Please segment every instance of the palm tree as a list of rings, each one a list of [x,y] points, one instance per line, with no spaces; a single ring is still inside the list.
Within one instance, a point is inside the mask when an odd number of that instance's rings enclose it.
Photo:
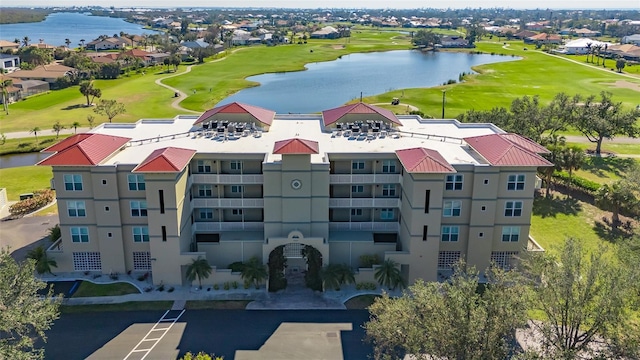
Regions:
[[[391,259],[387,259],[376,269],[374,275],[376,279],[380,285],[388,287],[390,290],[394,290],[398,286],[403,288],[406,286],[406,282],[402,276],[399,268],[398,267],[398,263]]]
[[[589,62],[589,56],[592,52],[592,43],[590,42],[586,44],[587,50],[587,62]]]
[[[22,43],[24,47],[29,46],[29,44],[31,40],[28,36],[26,36],[22,39]]]
[[[76,121],[71,125],[74,129],[74,134],[77,133],[77,126],[78,128],[81,124],[77,121]]]
[[[187,267],[186,276],[188,281],[192,281],[197,278],[199,282],[199,288],[202,289],[202,281],[201,283],[202,278],[208,278],[212,272],[212,268],[209,264],[207,260],[201,257],[196,258],[198,259],[193,259],[191,264]]]
[[[11,79],[3,79],[0,81],[0,85],[2,92],[2,96],[3,104],[5,112],[8,116],[9,113],[8,108],[8,91],[9,87],[11,87],[13,83]]]
[[[56,140],[59,136],[59,134],[61,130],[65,129],[65,127],[59,122],[61,121],[56,121],[56,124],[55,122],[52,128],[54,133],[55,131],[56,135]]]
[[[546,183],[545,197],[549,198],[553,177],[553,175],[556,170],[562,170],[562,156],[563,152],[566,147],[565,142],[566,140],[564,136],[559,136],[554,134],[545,139],[546,146],[550,153],[544,155],[545,158],[555,165],[547,167],[545,167],[539,170],[543,175]]]
[[[578,170],[584,164],[585,160],[585,155],[581,148],[574,146],[569,147],[565,148],[562,154],[562,158],[561,165],[564,169],[568,170],[569,176],[569,181],[571,181],[572,175],[572,170]]]
[[[268,273],[266,268],[258,258],[254,256],[247,262],[242,270],[241,275],[242,279],[249,283],[253,283],[256,289],[259,289],[260,283],[268,278]]]
[[[68,37],[67,39],[66,37],[65,42],[66,47],[69,47],[71,43],[70,39]]]
[[[355,278],[352,268],[345,264],[330,264],[321,269],[320,276],[322,280],[324,289],[335,289],[336,291],[340,290],[341,285],[351,283],[355,283]]]
[[[596,194],[596,202],[602,207],[612,212],[612,221],[611,225],[614,231],[616,230],[620,223],[619,216],[620,211],[623,206],[633,207],[637,200],[634,195],[632,190],[621,181],[619,180],[610,185],[606,184],[599,188]]]
[[[37,134],[41,129],[40,128],[36,126],[37,127],[32,128],[30,131],[30,133],[33,133],[36,139],[36,143],[38,143],[38,139]]]
[[[28,251],[27,258],[35,260],[35,269],[38,274],[52,274],[51,267],[57,267],[56,261],[51,258],[49,258],[43,246],[38,246],[38,247]]]

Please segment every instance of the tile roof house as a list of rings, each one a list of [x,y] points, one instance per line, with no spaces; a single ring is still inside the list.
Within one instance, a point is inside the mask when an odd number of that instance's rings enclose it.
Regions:
[[[76,69],[62,65],[56,64],[52,64],[48,65],[44,65],[38,66],[31,70],[19,70],[12,73],[8,75],[10,77],[25,80],[40,80],[45,81],[51,84],[55,83],[58,78],[71,75]]]

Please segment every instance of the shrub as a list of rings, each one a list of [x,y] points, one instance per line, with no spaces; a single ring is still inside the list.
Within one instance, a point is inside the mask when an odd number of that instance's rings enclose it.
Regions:
[[[237,281],[233,281],[231,284],[231,285],[233,289],[237,289],[238,287],[238,283]]]
[[[49,238],[52,242],[55,241],[61,237],[61,230],[59,224],[56,224],[55,226],[48,229],[49,233]]]
[[[377,284],[372,282],[362,282],[356,284],[356,290],[376,290],[377,286]]]
[[[359,256],[360,263],[360,267],[365,268],[370,268],[374,266],[372,265],[379,265],[381,262],[379,257],[376,253],[372,255],[366,254]]]
[[[570,180],[568,172],[561,171],[563,172],[555,172],[553,177],[560,180],[568,186],[576,188],[581,189],[592,195],[593,195],[597,192],[601,185],[596,182],[576,176],[572,176]]]
[[[170,293],[174,291],[174,287],[171,287],[166,291]]]
[[[228,267],[232,272],[242,272],[245,266],[243,263],[238,261],[238,262],[231,263]]]
[[[160,292],[164,291],[165,287],[164,284],[160,284],[158,288],[157,287],[157,291],[162,291]]]
[[[214,290],[219,290],[219,285],[218,284],[214,284],[213,287]]]
[[[230,286],[229,282],[225,282],[223,285],[224,290],[230,290]]]
[[[250,282],[246,280],[245,280],[243,284],[244,289],[249,289],[250,287]]]
[[[137,280],[140,281],[145,281],[146,279],[144,275],[141,275],[137,277]]]
[[[10,206],[9,211],[11,215],[16,216],[23,216],[27,214],[31,213],[45,206],[51,202],[54,198],[54,194],[52,190],[47,189],[43,190],[38,190],[34,191],[34,196],[30,198],[20,201]]]

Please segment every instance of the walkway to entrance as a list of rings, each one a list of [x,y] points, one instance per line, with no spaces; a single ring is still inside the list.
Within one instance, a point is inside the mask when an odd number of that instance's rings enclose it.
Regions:
[[[261,295],[254,301],[248,304],[246,310],[285,310],[334,309],[346,309],[343,303],[333,299],[325,298],[321,292],[315,292],[305,286],[304,273],[299,266],[289,266],[286,273],[287,283],[287,288],[275,293],[266,293]]]

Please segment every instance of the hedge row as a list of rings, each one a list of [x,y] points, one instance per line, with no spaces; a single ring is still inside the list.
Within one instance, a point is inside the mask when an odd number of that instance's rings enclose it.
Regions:
[[[31,213],[45,206],[53,201],[54,197],[54,191],[47,189],[45,190],[40,190],[34,191],[34,196],[30,198],[20,201],[10,206],[9,211],[11,215],[16,216],[23,216],[27,214]]]
[[[568,173],[564,171],[556,171],[553,176],[555,178],[568,185],[585,191],[591,195],[595,195],[601,186],[601,184],[590,180],[575,176],[573,176],[570,178]]]

